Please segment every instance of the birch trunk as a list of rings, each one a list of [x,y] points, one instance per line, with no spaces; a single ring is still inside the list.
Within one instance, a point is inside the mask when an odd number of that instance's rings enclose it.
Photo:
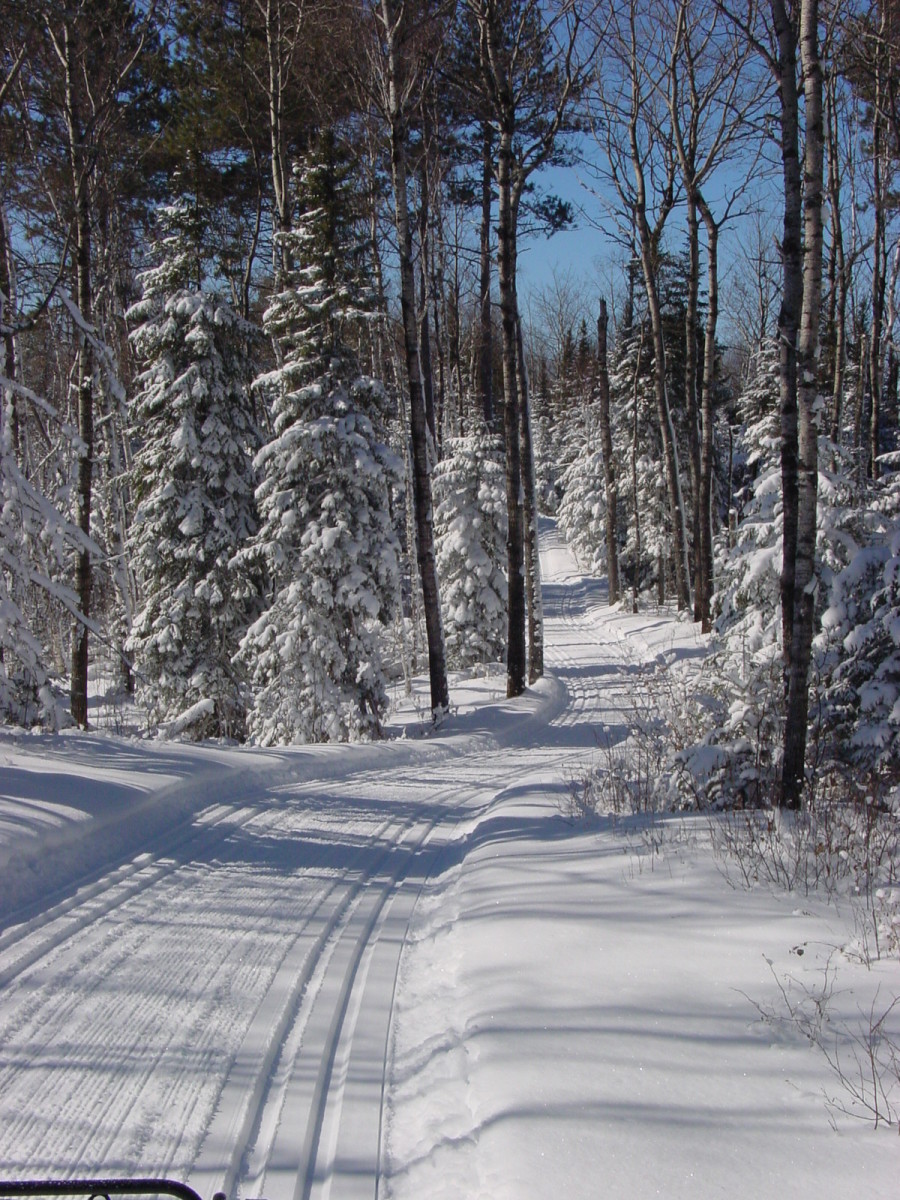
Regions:
[[[528,374],[525,358],[521,321],[517,319],[517,335],[521,456],[521,464],[525,509],[525,561],[528,620],[527,630],[528,642],[528,678],[531,685],[544,674],[544,631],[538,537],[538,515]]]
[[[803,294],[798,350],[798,520],[795,575],[793,634],[789,665],[781,799],[784,807],[799,808],[804,778],[808,720],[808,679],[815,618],[815,557],[817,522],[818,430],[816,410],[823,253],[823,148],[824,144],[822,68],[819,53],[818,0],[803,0],[800,11],[800,46],[805,105]]]
[[[782,300],[778,320],[780,404],[781,410],[781,459],[783,514],[783,555],[781,579],[782,649],[786,675],[791,661],[795,606],[794,602],[797,552],[799,492],[798,479],[798,425],[797,368],[798,334],[803,297],[802,252],[802,189],[799,147],[799,111],[797,81],[797,42],[795,28],[782,0],[771,0],[771,8],[778,45],[776,76],[779,95],[784,196],[783,235],[781,249],[783,277]]]

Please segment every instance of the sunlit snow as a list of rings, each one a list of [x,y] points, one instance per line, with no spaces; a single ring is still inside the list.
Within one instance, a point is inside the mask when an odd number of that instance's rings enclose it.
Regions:
[[[784,1015],[785,998],[800,1006],[828,992],[826,1019],[835,1035],[861,1028],[900,991],[900,962],[854,956],[853,906],[759,887],[751,891],[709,848],[710,820],[698,815],[575,819],[567,806],[570,782],[601,754],[597,733],[612,745],[626,737],[641,663],[664,660],[675,670],[693,670],[704,646],[692,627],[656,610],[634,615],[606,607],[602,586],[579,574],[566,548],[547,530],[542,558],[549,674],[519,701],[506,701],[503,674],[471,671],[454,679],[451,713],[437,732],[428,733],[426,682],[395,703],[390,742],[267,750],[85,735],[0,734],[0,982],[0,1172],[5,1178],[161,1174],[184,1178],[207,1200],[220,1187],[231,1197],[433,1200],[685,1197],[893,1197],[898,1176],[897,1132],[872,1128],[824,1057]]]

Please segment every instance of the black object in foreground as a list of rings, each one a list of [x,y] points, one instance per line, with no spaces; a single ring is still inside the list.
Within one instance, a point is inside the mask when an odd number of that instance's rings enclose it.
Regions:
[[[198,1193],[184,1183],[168,1179],[136,1178],[0,1181],[0,1199],[11,1200],[21,1197],[57,1197],[86,1196],[96,1200],[109,1200],[114,1196],[160,1196],[173,1197],[177,1200],[202,1200]],[[211,1200],[226,1200],[225,1193],[215,1193]]]

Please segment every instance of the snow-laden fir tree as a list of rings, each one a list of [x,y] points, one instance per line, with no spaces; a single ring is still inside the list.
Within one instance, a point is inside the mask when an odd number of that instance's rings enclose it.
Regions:
[[[262,744],[347,740],[378,734],[387,705],[386,682],[379,649],[379,630],[397,611],[398,543],[393,529],[389,496],[402,468],[385,443],[386,394],[381,384],[359,372],[355,347],[373,313],[359,242],[354,238],[351,182],[332,138],[326,138],[295,175],[300,216],[280,246],[287,267],[283,286],[272,298],[263,320],[276,350],[276,366],[256,380],[255,387],[272,411],[274,436],[256,458],[261,529],[244,558],[264,563],[269,579],[266,607],[243,639],[240,656],[249,671],[255,700],[249,716],[250,733]]]
[[[733,499],[737,526],[733,545],[724,547],[716,599],[717,631],[724,636],[745,676],[754,662],[768,661],[781,650],[780,576],[782,565],[782,499],[780,405],[778,378],[779,354],[775,340],[764,342],[753,355],[740,401],[741,431],[736,449],[735,495]],[[822,435],[819,440],[819,458],[817,554],[818,606],[820,614],[835,576],[843,570],[869,536],[860,515],[861,502],[851,455]]]
[[[815,668],[822,679],[821,696],[822,724],[835,758],[881,774],[883,779],[896,779],[900,768],[900,455],[884,455],[882,478],[869,484],[869,495],[858,495],[840,529],[842,557],[837,559],[828,584],[828,603],[814,647]],[[844,491],[853,494],[853,478],[846,472],[841,480]]]
[[[459,669],[503,661],[507,632],[507,585],[506,576],[507,502],[500,439],[483,432],[445,441],[445,456],[435,469],[433,480],[435,511],[434,519],[437,566],[441,587],[441,603],[448,666]]]
[[[631,592],[635,604],[641,593],[655,584],[658,598],[664,590],[664,579],[659,578],[670,552],[669,518],[663,457],[653,390],[651,339],[646,328],[633,326],[623,331],[612,357],[609,374],[610,404],[613,444],[619,467],[618,504],[620,521],[624,526],[624,543],[621,547],[620,562],[623,589]]]
[[[128,313],[135,352],[143,366],[131,408],[135,448],[132,489],[136,505],[129,543],[140,590],[140,604],[127,645],[135,660],[138,698],[158,722],[174,722],[193,736],[244,736],[245,703],[241,678],[233,660],[256,603],[257,587],[251,572],[232,563],[235,554],[257,530],[252,459],[259,445],[249,387],[254,373],[252,351],[258,333],[217,294],[190,287],[197,255],[191,235],[193,211],[183,202],[161,211],[161,261],[142,275],[143,297]]]
[[[606,574],[606,504],[603,459],[599,444],[599,435],[596,431],[593,436],[582,438],[581,447],[573,460],[563,473],[561,481],[563,495],[558,510],[559,526],[582,569],[589,574],[599,576]],[[599,430],[599,422],[592,408],[587,410],[588,419],[594,421],[594,431]]]
[[[717,632],[726,636],[740,664],[740,673],[746,678],[756,661],[771,662],[780,637],[780,575],[782,562],[781,441],[780,429],[779,354],[777,342],[769,339],[758,347],[751,358],[739,406],[741,431],[735,447],[735,494],[732,502],[737,524],[733,545],[724,547],[718,574],[718,589],[715,599]]]

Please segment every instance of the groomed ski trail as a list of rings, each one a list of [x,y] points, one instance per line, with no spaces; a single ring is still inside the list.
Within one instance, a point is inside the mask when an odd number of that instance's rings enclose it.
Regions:
[[[503,837],[502,819],[492,819],[515,790],[542,780],[548,791],[564,791],[566,773],[595,750],[598,727],[614,740],[626,735],[624,708],[629,685],[619,646],[598,643],[592,617],[606,600],[599,585],[581,576],[559,536],[545,529],[542,548],[548,676],[525,699],[460,716],[435,737],[364,748],[330,747],[293,771],[289,752],[265,768],[202,778],[209,802],[199,815],[158,830],[142,852],[96,873],[77,894],[35,910],[0,936],[0,1160],[5,1177],[107,1174],[171,1175],[184,1178],[202,1194],[284,1199],[377,1197],[394,991],[408,925],[425,882],[485,836]]]

